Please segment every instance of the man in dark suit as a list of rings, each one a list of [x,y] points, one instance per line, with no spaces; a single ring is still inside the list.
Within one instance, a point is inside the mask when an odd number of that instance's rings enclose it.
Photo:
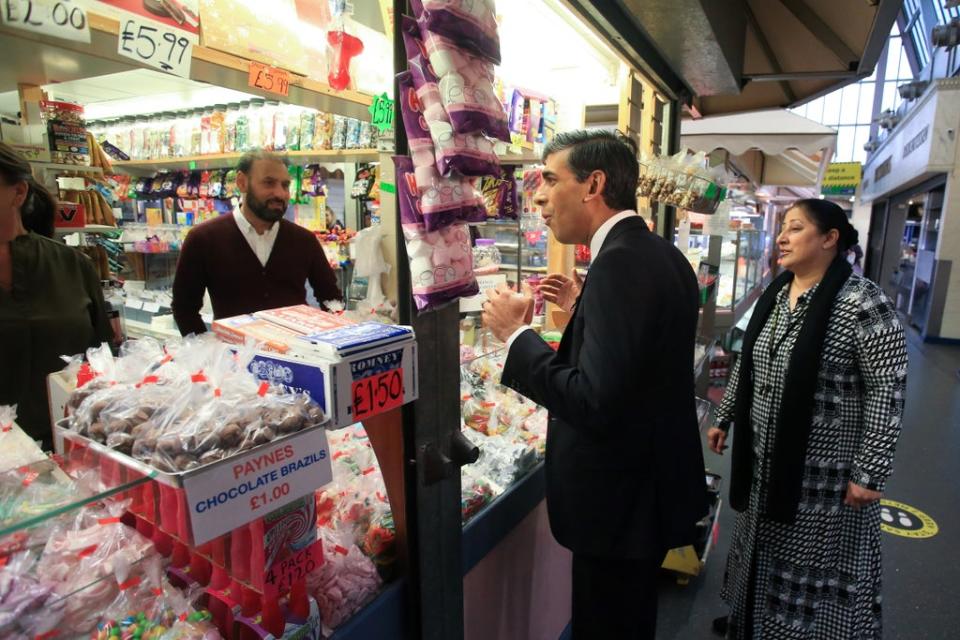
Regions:
[[[559,275],[548,278],[542,291],[549,300],[572,306],[572,315],[556,353],[525,325],[532,315],[532,301],[505,288],[489,292],[483,315],[484,325],[509,346],[501,381],[550,410],[546,453],[547,503],[551,529],[558,542],[573,551],[573,601],[572,626],[574,638],[655,638],[658,571],[667,550],[694,542],[696,522],[708,513],[704,468],[694,402],[694,351],[698,314],[698,285],[692,269],[678,249],[652,232],[634,210],[639,170],[635,143],[608,131],[575,131],[559,135],[544,151],[543,181],[534,198],[555,238],[565,244],[590,244],[593,260],[578,297],[578,282]]]

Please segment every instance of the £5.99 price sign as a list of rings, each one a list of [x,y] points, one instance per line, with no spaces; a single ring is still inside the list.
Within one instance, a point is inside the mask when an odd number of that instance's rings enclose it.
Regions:
[[[289,93],[290,74],[286,71],[251,61],[249,67],[248,83],[250,87],[262,89],[286,97]]]
[[[189,78],[192,56],[192,41],[184,32],[167,27],[161,24],[138,18],[128,18],[122,21],[122,27],[118,40],[118,54],[180,77]]]
[[[84,8],[77,3],[70,0],[2,0],[2,22],[10,27],[39,33],[58,38],[88,43],[90,42],[89,26]]]

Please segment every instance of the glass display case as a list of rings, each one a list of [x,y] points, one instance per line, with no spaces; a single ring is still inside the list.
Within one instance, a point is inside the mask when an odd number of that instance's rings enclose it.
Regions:
[[[717,327],[733,327],[762,289],[768,274],[771,246],[764,231],[756,229],[731,229],[722,238],[719,273],[717,284]],[[686,247],[681,247],[694,270],[698,269],[701,262],[707,261],[709,256],[709,237],[691,229]]]
[[[546,230],[538,228],[528,229],[522,221],[508,220],[495,220],[476,226],[479,239],[492,239],[501,256],[500,273],[507,274],[509,280],[514,282],[523,280],[531,276],[544,275],[547,271],[547,250],[548,234]]]
[[[489,342],[480,331],[476,346],[461,345],[461,405],[462,429],[467,438],[480,449],[480,456],[476,463],[461,468],[462,519],[465,524],[483,511],[499,497],[530,475],[543,460],[546,443],[547,410],[499,383],[506,355],[503,345]]]

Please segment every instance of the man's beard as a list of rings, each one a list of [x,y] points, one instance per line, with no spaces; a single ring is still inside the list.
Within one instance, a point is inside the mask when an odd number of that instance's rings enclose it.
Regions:
[[[249,191],[245,194],[244,203],[259,219],[269,223],[273,223],[283,218],[286,211],[286,207],[287,203],[283,200],[277,198],[273,198],[263,201],[259,200]],[[275,209],[269,206],[275,203],[279,203],[282,207]]]

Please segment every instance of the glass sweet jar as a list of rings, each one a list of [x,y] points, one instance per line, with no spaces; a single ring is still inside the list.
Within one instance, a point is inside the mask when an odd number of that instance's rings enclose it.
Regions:
[[[477,274],[490,274],[498,271],[502,261],[500,251],[495,245],[495,239],[478,238],[473,249],[473,254],[474,272]]]

